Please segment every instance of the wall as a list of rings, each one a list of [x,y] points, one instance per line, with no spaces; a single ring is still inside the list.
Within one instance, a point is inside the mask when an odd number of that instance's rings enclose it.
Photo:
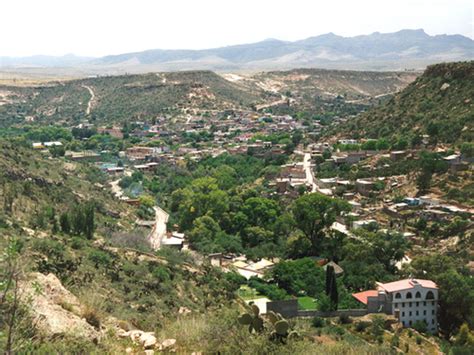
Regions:
[[[298,303],[296,299],[291,300],[277,301],[267,302],[267,312],[272,311],[279,313],[284,317],[288,318],[299,317],[336,317],[344,315],[355,317],[363,316],[369,313],[367,309],[355,309],[339,310],[335,311],[325,312],[314,310],[298,310]]]

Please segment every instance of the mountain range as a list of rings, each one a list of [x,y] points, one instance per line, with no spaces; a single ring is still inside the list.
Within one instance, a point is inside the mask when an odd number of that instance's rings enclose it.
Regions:
[[[36,56],[20,58],[0,57],[0,69],[55,68],[61,67],[74,68],[88,74],[104,74],[139,73],[151,71],[167,71],[203,69],[222,71],[255,70],[267,70],[316,67],[334,69],[377,70],[392,70],[421,69],[430,64],[448,61],[469,60],[474,58],[474,40],[460,35],[440,35],[430,36],[421,29],[415,30],[403,30],[392,33],[382,33],[376,32],[369,35],[361,35],[353,37],[345,37],[330,33],[292,42],[270,39],[255,43],[200,50],[168,50],[158,49],[93,58],[68,55],[62,57]]]

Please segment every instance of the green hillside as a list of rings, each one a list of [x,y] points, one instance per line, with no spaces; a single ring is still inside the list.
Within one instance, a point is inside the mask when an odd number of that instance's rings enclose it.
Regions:
[[[363,114],[351,121],[341,129],[343,134],[370,138],[377,138],[384,137],[396,142],[400,138],[409,140],[417,135],[429,134],[432,141],[451,143],[462,141],[472,141],[474,137],[474,61],[466,62],[446,63],[429,66],[422,76],[394,97],[390,101]]]
[[[136,75],[111,76],[61,82],[53,82],[39,86],[1,86],[0,91],[4,104],[0,106],[0,124],[7,125],[14,123],[22,123],[25,119],[41,122],[52,122],[65,121],[70,123],[77,122],[84,118],[89,118],[94,121],[107,122],[155,117],[163,113],[180,112],[184,108],[198,108],[204,110],[236,108],[249,108],[253,104],[261,101],[262,90],[247,88],[228,81],[211,71],[190,71],[173,73],[156,73]],[[91,108],[88,115],[88,104]],[[94,95],[92,99],[91,89]]]

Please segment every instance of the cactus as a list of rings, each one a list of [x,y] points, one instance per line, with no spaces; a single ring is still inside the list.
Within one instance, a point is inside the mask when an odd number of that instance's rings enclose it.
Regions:
[[[249,326],[249,332],[261,332],[264,328],[264,323],[263,318],[260,317],[260,311],[258,307],[254,304],[251,306],[252,310],[252,314],[250,313],[244,313],[239,316],[238,320],[240,324]]]
[[[283,318],[281,314],[271,311],[266,314],[266,320],[273,325],[274,329],[271,333],[270,338],[272,340],[276,340],[285,343],[289,339],[294,339],[299,337],[299,334],[295,331],[289,331],[290,327],[288,321]],[[255,332],[259,332],[263,331],[264,327],[264,319],[261,317],[259,307],[252,303],[251,308],[251,312],[241,314],[238,318],[239,323],[243,325],[248,325],[249,331],[250,333]]]
[[[272,311],[271,311],[267,313],[267,315],[269,319],[270,323],[271,322],[274,326],[275,324],[279,319],[276,313]]]
[[[288,322],[285,320],[278,320],[274,325],[276,333],[281,336],[286,336],[288,332],[289,326]]]

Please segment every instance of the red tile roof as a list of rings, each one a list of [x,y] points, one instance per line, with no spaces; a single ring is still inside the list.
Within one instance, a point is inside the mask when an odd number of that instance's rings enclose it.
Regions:
[[[368,301],[368,297],[375,297],[378,295],[378,291],[376,290],[367,290],[369,291],[365,291],[357,293],[352,294],[353,297],[355,298],[360,302],[364,304],[367,304]]]

